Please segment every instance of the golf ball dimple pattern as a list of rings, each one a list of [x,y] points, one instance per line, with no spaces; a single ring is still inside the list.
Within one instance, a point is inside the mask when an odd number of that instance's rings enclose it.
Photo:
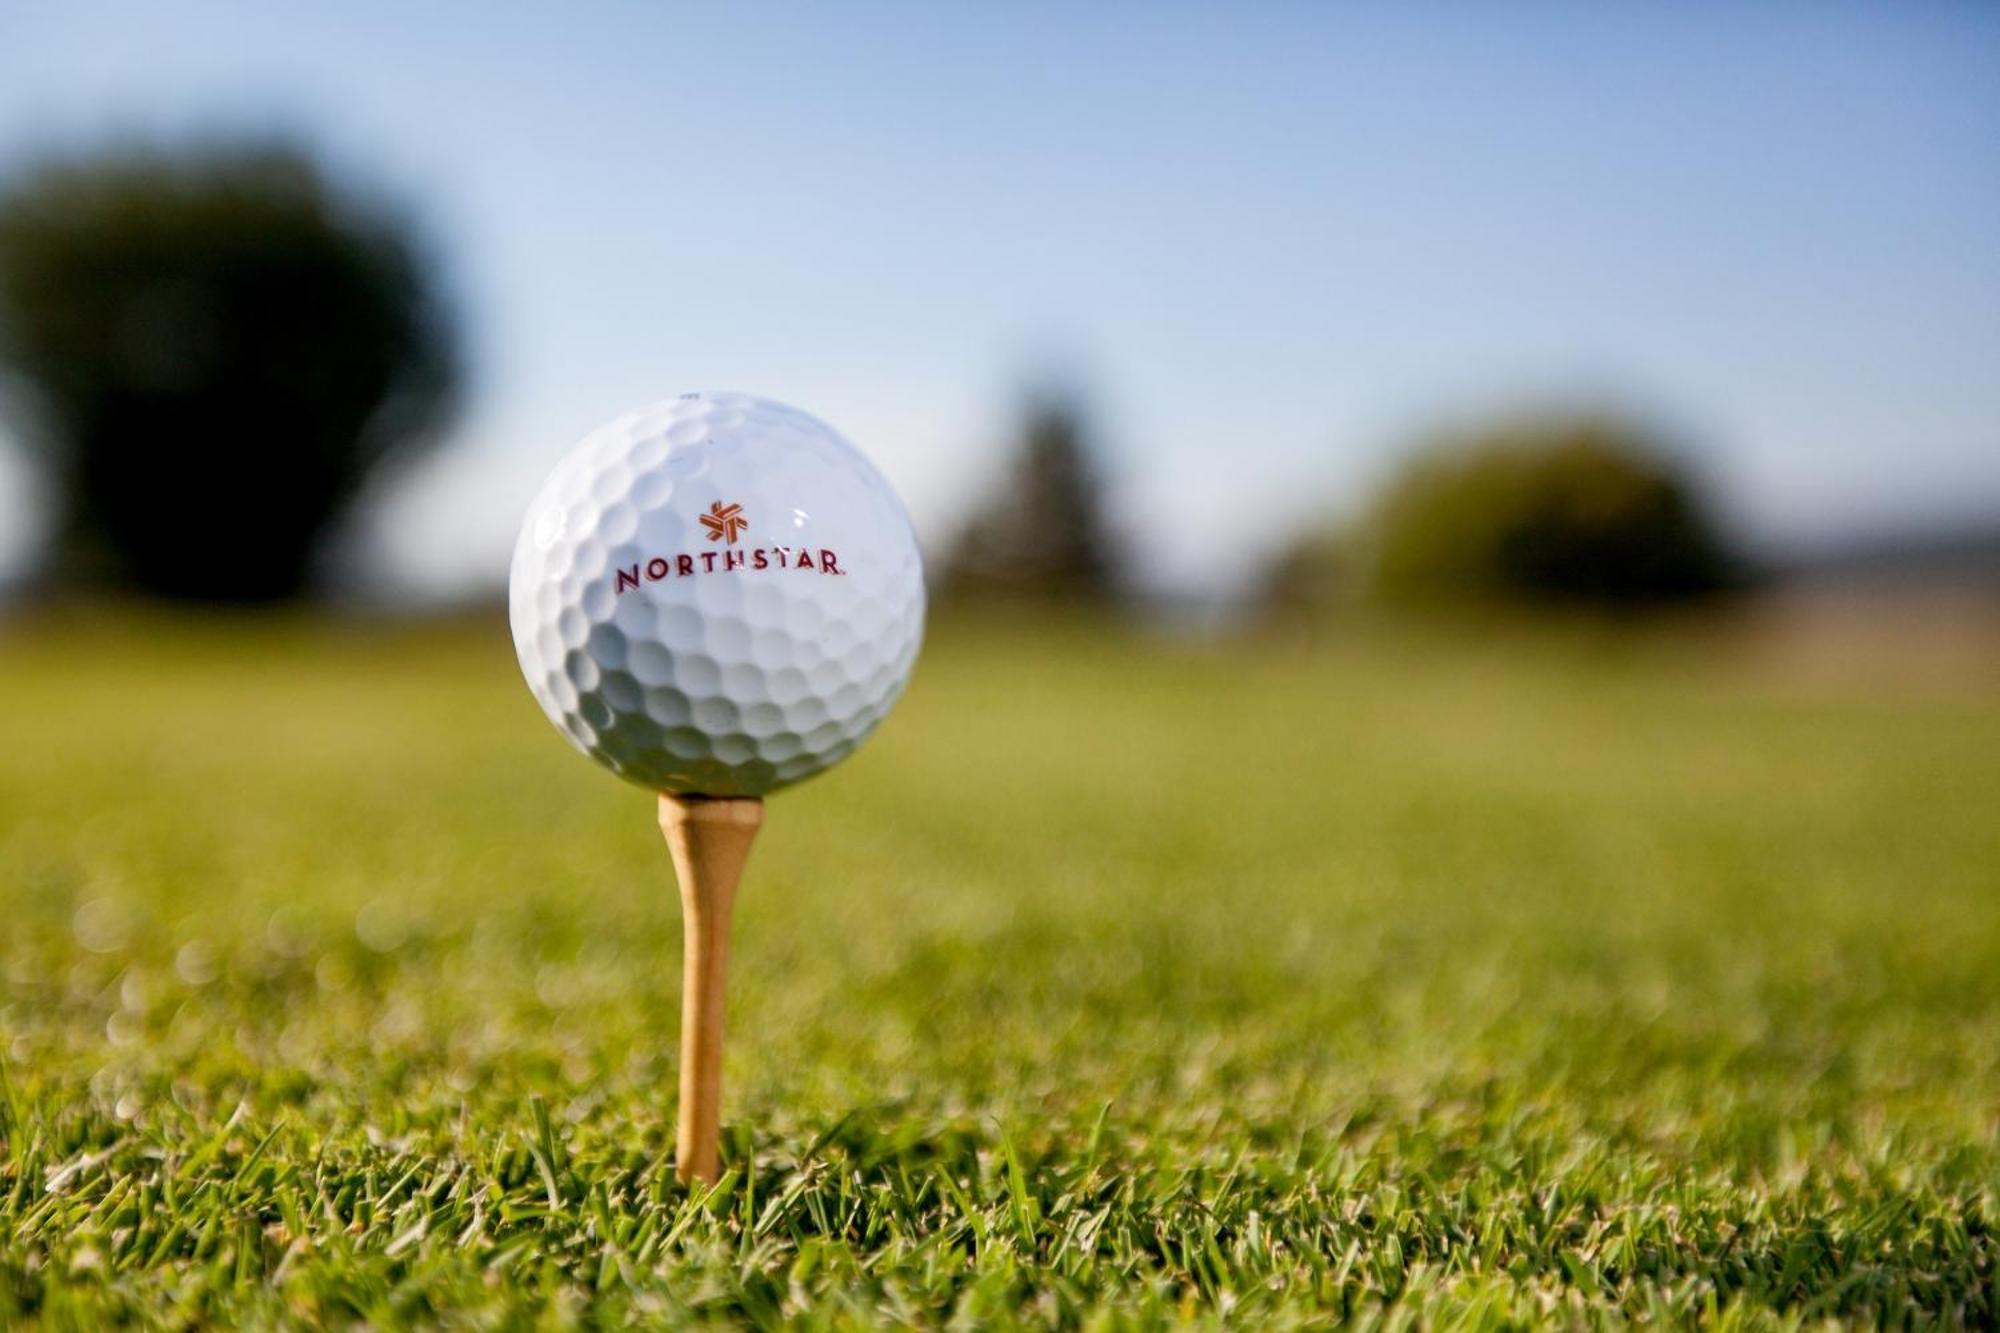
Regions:
[[[925,601],[920,556],[907,516],[885,481],[860,452],[825,424],[792,408],[744,395],[702,392],[630,413],[591,434],[557,465],[525,516],[510,572],[510,620],[520,666],[543,711],[577,748],[635,784],[678,794],[756,796],[810,776],[843,758],[880,722],[906,684],[921,642]]]

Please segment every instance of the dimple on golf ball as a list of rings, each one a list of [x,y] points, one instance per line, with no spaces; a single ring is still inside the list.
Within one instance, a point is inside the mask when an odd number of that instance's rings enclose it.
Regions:
[[[904,688],[920,646],[925,603],[920,554],[909,520],[889,485],[860,452],[826,424],[796,409],[742,394],[694,393],[625,415],[589,435],[559,463],[528,510],[510,567],[510,622],[521,669],[544,712],[578,749],[633,783],[675,795],[758,796],[820,772],[845,756],[880,722]]]

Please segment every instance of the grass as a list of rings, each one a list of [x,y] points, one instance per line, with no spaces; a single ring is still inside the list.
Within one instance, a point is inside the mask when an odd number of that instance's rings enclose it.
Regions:
[[[0,1322],[513,1327],[658,1323],[1083,1327],[1704,1323],[1717,1327],[2000,1322],[2000,691],[1788,681],[1685,645],[1378,638],[1317,649],[1177,647],[1075,627],[955,626],[938,633],[900,712],[848,767],[776,799],[738,909],[723,1183],[690,1196],[671,1177],[680,923],[648,798],[572,756],[532,709],[501,630],[116,620],[29,624],[0,636],[0,1069]]]

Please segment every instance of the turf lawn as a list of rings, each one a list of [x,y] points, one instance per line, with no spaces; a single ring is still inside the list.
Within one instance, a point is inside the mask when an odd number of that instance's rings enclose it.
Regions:
[[[850,765],[775,800],[738,909],[722,1185],[690,1197],[670,1172],[678,1012],[679,913],[648,798],[574,756],[533,709],[500,625],[383,628],[115,619],[0,628],[0,1323],[607,1325],[1309,1326],[1708,1323],[1719,1326],[2000,1319],[2000,678],[1921,690],[1842,676],[1803,684],[1699,649],[1492,637],[1198,648],[1088,630],[991,624],[938,630],[899,713]]]

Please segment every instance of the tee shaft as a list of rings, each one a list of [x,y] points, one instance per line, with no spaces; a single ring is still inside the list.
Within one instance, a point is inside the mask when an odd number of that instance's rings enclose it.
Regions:
[[[678,878],[684,916],[684,957],[680,1084],[677,1142],[677,1176],[684,1182],[713,1183],[719,1176],[719,1132],[727,966],[733,905],[743,869],[763,817],[763,802],[755,798],[710,798],[661,794],[659,820]]]

